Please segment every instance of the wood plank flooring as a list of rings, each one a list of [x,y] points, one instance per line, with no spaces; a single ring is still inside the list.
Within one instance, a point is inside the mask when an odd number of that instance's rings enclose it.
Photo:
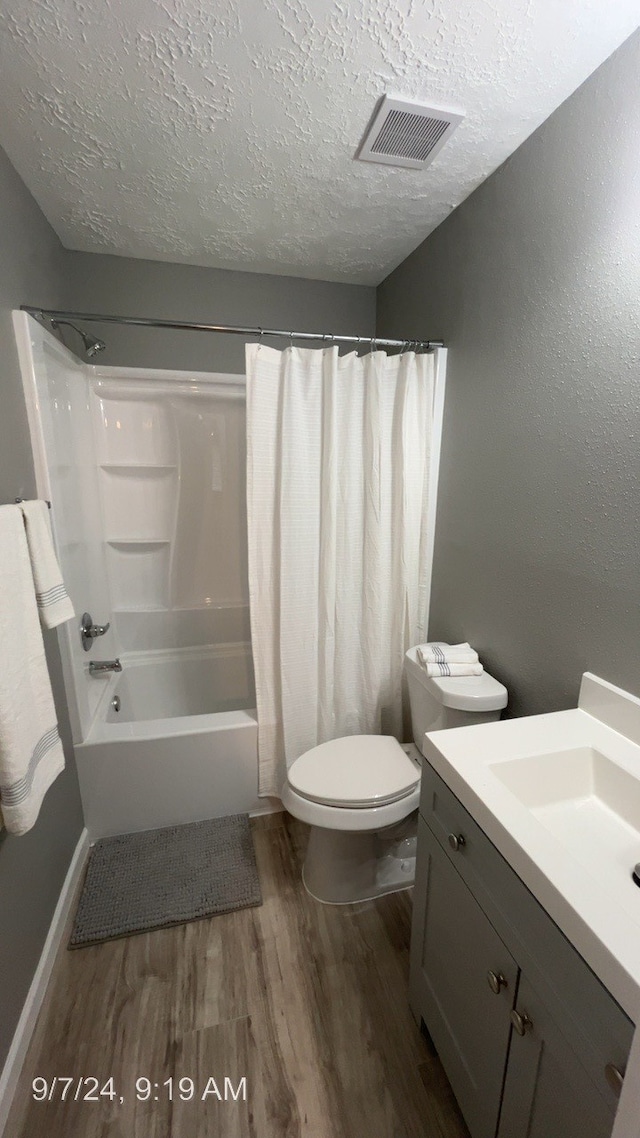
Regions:
[[[297,1138],[469,1138],[440,1064],[414,1023],[407,1004],[408,954],[411,911],[410,893],[399,893],[368,903],[342,907],[321,906],[305,893],[300,873],[307,828],[283,813],[254,821],[253,827],[264,901],[261,907],[70,952],[62,949],[30,1048],[5,1138]],[[96,1076],[101,1086],[112,1075],[118,1098],[93,1102],[32,1101],[33,1077],[74,1076]],[[149,1102],[136,1101],[136,1079],[144,1076],[154,1084]],[[182,1101],[178,1079],[192,1078],[196,1089],[192,1101]],[[211,1076],[223,1100],[227,1076],[227,1101],[201,1097]],[[248,1094],[233,1101],[244,1076]],[[164,1082],[175,1079],[172,1102]]]

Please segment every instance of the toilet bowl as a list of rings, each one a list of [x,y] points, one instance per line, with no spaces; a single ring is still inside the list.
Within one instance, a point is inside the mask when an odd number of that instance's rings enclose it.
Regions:
[[[411,744],[403,747],[391,736],[358,735],[332,740],[308,751],[293,764],[282,792],[282,802],[288,812],[312,826],[302,874],[305,886],[314,898],[325,903],[342,904],[368,899],[412,885],[415,869],[415,850],[400,855],[393,849],[396,838],[400,845],[408,839],[400,824],[418,809],[420,789],[420,767],[418,750]]]
[[[406,653],[405,666],[411,709],[413,743],[401,744],[392,736],[358,735],[343,737],[318,745],[297,758],[290,768],[281,795],[285,810],[311,826],[303,873],[304,884],[313,898],[328,904],[348,904],[411,887],[415,872],[415,839],[420,791],[421,749],[426,731],[496,720],[507,701],[506,689],[485,671],[481,676],[429,678],[420,664],[414,647]]]

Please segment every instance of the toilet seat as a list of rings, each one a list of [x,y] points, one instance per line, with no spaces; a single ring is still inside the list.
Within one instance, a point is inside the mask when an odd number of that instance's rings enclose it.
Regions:
[[[340,809],[366,809],[392,804],[412,795],[420,781],[420,767],[392,736],[354,735],[333,740],[313,748],[295,760],[288,772],[288,784],[297,795],[308,801]]]

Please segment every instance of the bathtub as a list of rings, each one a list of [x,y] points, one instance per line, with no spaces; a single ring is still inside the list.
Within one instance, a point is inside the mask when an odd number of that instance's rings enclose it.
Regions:
[[[257,813],[265,809],[265,801],[257,798],[257,725],[252,662],[249,644],[228,644],[178,650],[122,654],[123,671],[91,680],[104,686],[87,739],[74,747],[87,829],[91,839],[244,812]]]

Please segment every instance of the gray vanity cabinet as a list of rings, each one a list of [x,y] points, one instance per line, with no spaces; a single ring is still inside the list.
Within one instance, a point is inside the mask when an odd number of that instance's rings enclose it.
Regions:
[[[511,1043],[498,1134],[497,1138],[550,1138],[554,1135],[563,1138],[609,1138],[613,1127],[614,1115],[612,1108],[598,1092],[544,1001],[523,976],[518,986],[517,1013],[531,1021],[521,1037],[514,1031]]]
[[[621,1082],[635,1027],[435,771],[425,762],[423,766],[410,967],[410,1003],[417,1021],[423,1020],[432,1038],[473,1138],[610,1138]]]
[[[459,1104],[474,1138],[495,1138],[511,1028],[509,1015],[517,983],[517,966],[486,916],[421,817],[419,824],[419,860],[414,893],[414,921],[422,930],[419,965],[412,972],[411,1006],[420,1008]],[[492,991],[487,978],[489,974],[496,977],[497,992]]]

